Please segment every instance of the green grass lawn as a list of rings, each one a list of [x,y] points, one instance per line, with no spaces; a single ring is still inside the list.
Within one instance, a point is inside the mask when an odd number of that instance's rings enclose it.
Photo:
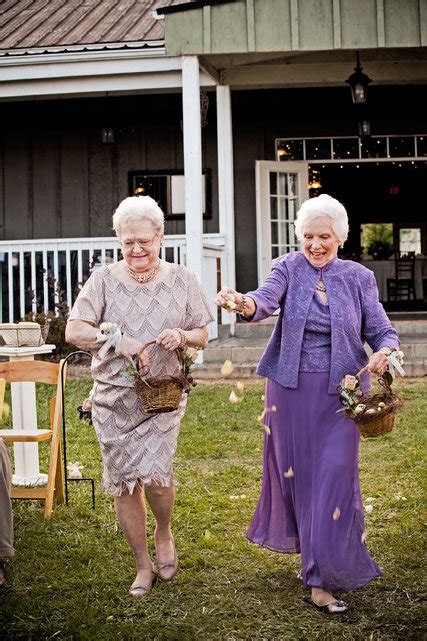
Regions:
[[[329,618],[303,603],[304,592],[298,579],[299,556],[277,554],[248,543],[244,535],[257,501],[261,482],[262,432],[256,419],[262,408],[262,386],[250,386],[241,405],[229,404],[230,385],[200,385],[190,394],[188,410],[182,425],[175,471],[178,483],[174,528],[181,569],[172,584],[156,582],[149,596],[138,600],[127,594],[134,577],[134,561],[115,518],[112,499],[100,491],[101,459],[93,428],[78,421],[75,406],[83,399],[91,383],[86,379],[67,382],[68,459],[82,462],[85,475],[96,478],[96,510],[91,509],[90,487],[87,483],[70,484],[70,507],[56,507],[51,521],[43,520],[40,502],[14,502],[16,545],[17,553],[9,568],[9,586],[0,596],[0,639],[51,639],[250,640],[332,640],[421,639],[423,635],[421,582],[422,572],[422,439],[427,417],[426,385],[419,381],[407,381],[400,388],[407,402],[392,435],[362,442],[360,464],[363,497],[374,497],[372,513],[366,516],[369,550],[384,571],[384,577],[346,596],[351,610],[340,618]],[[40,445],[42,468],[47,446]]]

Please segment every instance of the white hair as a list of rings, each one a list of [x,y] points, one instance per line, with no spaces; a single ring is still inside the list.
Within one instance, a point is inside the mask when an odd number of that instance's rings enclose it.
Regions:
[[[163,234],[164,230],[164,214],[154,199],[149,196],[135,196],[128,197],[121,201],[114,213],[112,218],[113,222],[113,228],[118,237],[123,227],[130,223],[135,222],[150,221],[157,234]]]
[[[332,228],[338,239],[342,242],[347,240],[349,228],[347,212],[344,206],[336,199],[326,194],[321,194],[319,196],[306,200],[299,209],[295,223],[295,232],[298,239],[301,240],[303,235],[303,227],[308,221],[322,216],[326,216],[330,218]]]

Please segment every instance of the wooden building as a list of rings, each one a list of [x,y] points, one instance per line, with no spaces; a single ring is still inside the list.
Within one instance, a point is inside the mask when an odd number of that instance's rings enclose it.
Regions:
[[[0,8],[0,99],[1,145],[0,164],[0,253],[3,269],[3,318],[13,320],[38,305],[51,308],[56,294],[45,277],[47,271],[64,287],[70,303],[95,256],[101,261],[117,258],[117,244],[111,236],[111,214],[119,201],[137,189],[158,199],[166,214],[166,258],[185,261],[202,278],[211,298],[219,281],[247,291],[267,275],[272,257],[296,248],[292,220],[301,200],[322,190],[339,198],[349,210],[351,233],[347,253],[360,257],[360,226],[367,223],[393,224],[394,243],[399,248],[403,230],[413,230],[420,253],[427,254],[427,228],[423,189],[427,175],[427,62],[427,0],[201,0],[183,2],[124,0],[63,3],[56,0],[7,0]],[[367,104],[353,104],[347,79],[353,72],[357,56],[370,79]],[[423,263],[419,260],[419,269],[418,298],[423,299]]]

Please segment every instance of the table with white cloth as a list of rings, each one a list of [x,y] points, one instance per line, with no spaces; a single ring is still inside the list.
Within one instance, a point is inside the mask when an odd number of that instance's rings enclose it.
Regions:
[[[378,287],[380,300],[384,302],[388,301],[387,290],[387,279],[395,279],[395,261],[393,257],[387,260],[361,260],[361,264],[371,270],[375,275]],[[415,258],[414,276],[415,284],[415,291],[416,299],[421,300],[423,299],[423,277],[427,279],[427,257],[420,256]]]

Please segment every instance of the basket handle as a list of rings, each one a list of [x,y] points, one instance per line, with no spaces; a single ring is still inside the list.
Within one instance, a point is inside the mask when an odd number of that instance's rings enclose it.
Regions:
[[[139,350],[139,354],[143,352],[145,349],[151,345],[157,344],[155,339],[144,344],[142,348]],[[178,363],[180,366],[180,360],[178,350],[177,348],[174,352],[175,353],[177,357]],[[149,370],[149,367],[146,372],[145,375],[148,374]]]
[[[359,378],[364,372],[368,371],[368,365],[367,365],[364,367],[356,373],[355,378]]]

